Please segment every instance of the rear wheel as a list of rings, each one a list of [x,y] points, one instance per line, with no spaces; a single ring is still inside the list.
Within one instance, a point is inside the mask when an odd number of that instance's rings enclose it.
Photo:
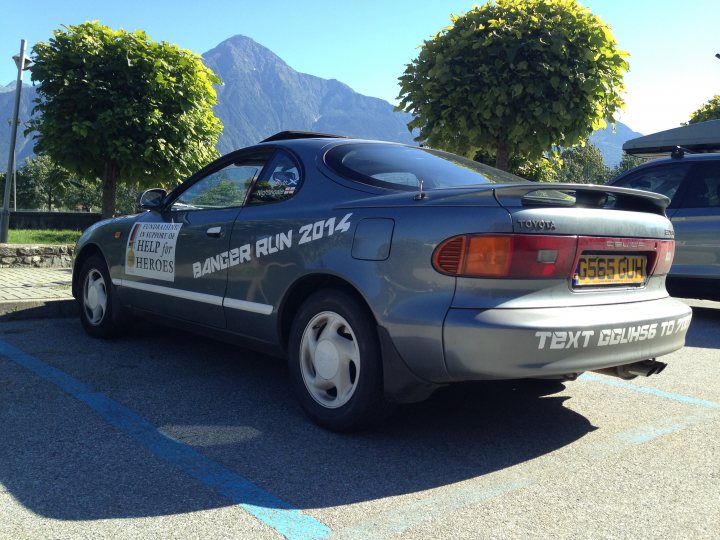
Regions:
[[[304,410],[316,423],[331,430],[345,431],[365,425],[376,419],[384,406],[382,379],[382,366],[379,342],[374,322],[363,306],[351,296],[340,291],[328,290],[313,294],[301,307],[292,326],[290,338],[289,370],[294,391]]]
[[[103,338],[109,338],[117,336],[123,330],[125,326],[118,315],[113,313],[115,300],[111,282],[105,261],[100,255],[92,255],[82,264],[80,277],[81,281],[81,292],[79,300],[80,318],[86,332],[94,337]]]

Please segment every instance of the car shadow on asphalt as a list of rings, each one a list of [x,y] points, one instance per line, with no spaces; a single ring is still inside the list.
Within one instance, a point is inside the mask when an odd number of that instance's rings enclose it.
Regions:
[[[484,476],[509,468],[570,445],[595,429],[586,418],[565,406],[568,395],[556,395],[563,385],[515,381],[466,383],[439,390],[426,402],[402,406],[377,427],[355,434],[335,434],[311,424],[290,394],[285,362],[216,341],[144,323],[120,341],[105,342],[88,338],[74,319],[59,319],[45,322],[19,321],[0,327],[0,338],[110,397],[162,431],[298,509],[332,507],[418,492]],[[178,514],[232,504],[217,493],[165,462],[75,400],[0,357],[0,382],[15,391],[4,402],[0,423],[5,435],[0,446],[0,481],[13,497],[35,513],[57,519],[83,520]]]

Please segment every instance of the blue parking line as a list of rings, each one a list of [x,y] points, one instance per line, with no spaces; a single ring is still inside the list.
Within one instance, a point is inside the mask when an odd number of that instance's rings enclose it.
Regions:
[[[637,385],[620,379],[610,378],[588,373],[583,373],[579,379],[603,384],[619,388],[652,395],[663,398],[672,400],[686,404],[711,408],[720,408],[720,404],[715,402],[665,391],[654,388]]]
[[[617,440],[633,445],[639,445],[647,443],[663,436],[676,433],[707,421],[710,416],[708,414],[697,416],[690,416],[672,421],[668,422],[653,423],[625,432],[621,433],[616,436]]]
[[[326,525],[303,513],[286,502],[265,491],[250,481],[204,456],[188,445],[167,437],[153,425],[123,406],[62,371],[43,362],[0,340],[0,354],[56,386],[85,404],[116,428],[148,449],[161,459],[179,468],[192,477],[214,489],[264,523],[291,540],[306,540],[323,538],[331,532]]]

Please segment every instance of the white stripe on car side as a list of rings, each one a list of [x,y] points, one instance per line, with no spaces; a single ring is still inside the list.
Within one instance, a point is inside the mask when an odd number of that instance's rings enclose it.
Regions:
[[[123,279],[115,278],[112,281],[114,285],[124,287],[156,293],[199,302],[245,311],[266,315],[270,315],[273,310],[273,305],[264,304],[228,298],[190,291]]]
[[[223,306],[228,308],[251,312],[266,315],[271,315],[274,306],[265,304],[258,303],[235,299],[229,298],[224,298]]]

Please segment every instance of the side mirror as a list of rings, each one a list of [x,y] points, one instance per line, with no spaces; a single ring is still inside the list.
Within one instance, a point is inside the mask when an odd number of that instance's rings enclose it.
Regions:
[[[153,188],[145,191],[138,196],[137,202],[137,206],[142,209],[153,210],[160,208],[167,195],[167,191],[160,188]]]

